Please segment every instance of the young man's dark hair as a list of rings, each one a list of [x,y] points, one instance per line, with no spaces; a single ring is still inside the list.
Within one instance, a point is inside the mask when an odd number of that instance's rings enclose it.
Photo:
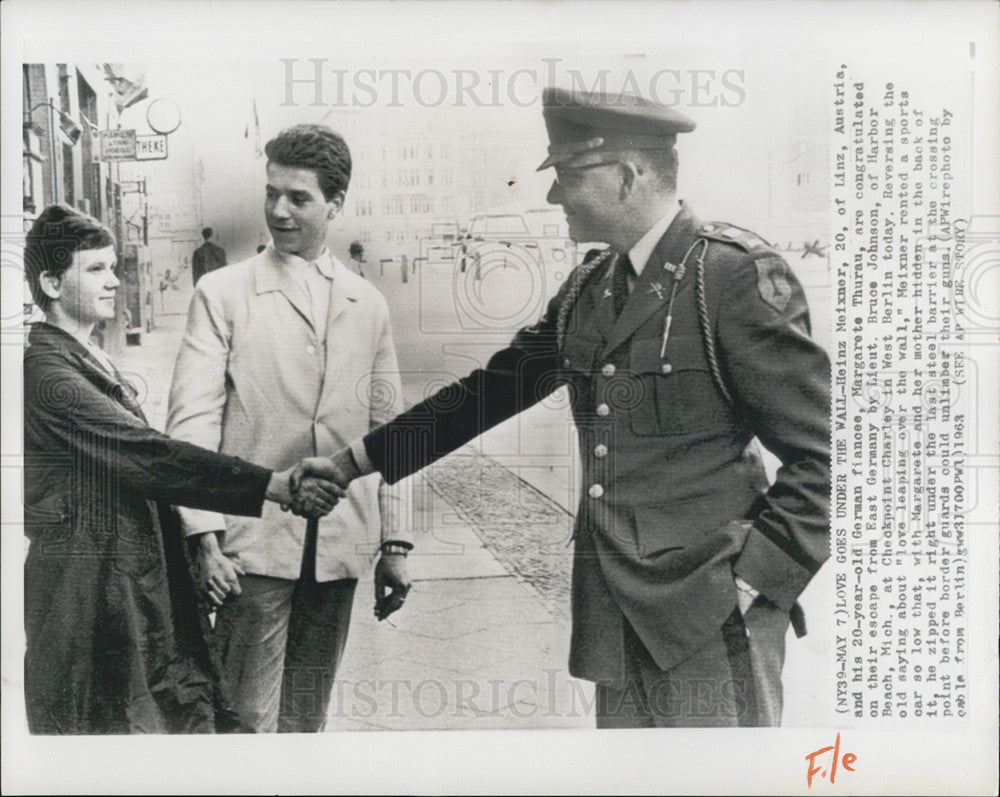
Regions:
[[[319,185],[325,199],[329,202],[337,192],[346,192],[351,175],[352,163],[348,146],[341,136],[326,126],[314,124],[300,124],[284,130],[265,145],[265,153],[269,161],[285,167],[304,168],[315,171]]]
[[[51,300],[40,287],[40,276],[44,271],[56,276],[61,275],[71,266],[75,252],[102,248],[115,245],[115,240],[109,229],[98,220],[65,204],[56,204],[45,208],[35,221],[27,235],[24,250],[24,263],[25,273],[34,302],[43,311],[47,310]]]
[[[204,227],[201,233],[204,240],[207,241],[212,237],[214,233],[213,228],[209,227]]]

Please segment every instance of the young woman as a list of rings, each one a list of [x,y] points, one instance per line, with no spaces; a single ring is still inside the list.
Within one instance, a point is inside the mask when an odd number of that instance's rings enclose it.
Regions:
[[[96,322],[114,317],[117,280],[114,238],[100,222],[65,205],[46,207],[26,237],[25,270],[35,302],[46,313],[46,322],[32,325],[24,360],[25,532],[31,542],[25,565],[25,697],[31,733],[77,733],[208,732],[237,729],[205,637],[205,612],[201,610],[172,506],[176,504],[233,514],[259,516],[265,499],[296,506],[304,514],[325,515],[343,493],[334,486],[311,480],[293,497],[290,487],[291,470],[280,473],[166,437],[148,426],[131,387],[103,351],[89,342]],[[300,467],[310,471],[308,459]]]

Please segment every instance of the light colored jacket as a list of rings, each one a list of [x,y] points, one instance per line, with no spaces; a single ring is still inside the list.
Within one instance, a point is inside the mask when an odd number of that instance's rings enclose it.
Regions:
[[[319,260],[320,271],[332,278],[325,348],[312,323],[307,294],[283,264],[293,256],[279,254],[271,245],[255,257],[208,274],[197,283],[169,394],[168,435],[281,471],[307,456],[330,455],[402,410],[402,392],[386,302],[376,288],[324,251]],[[408,506],[399,487],[387,487],[377,474],[355,480],[336,508],[319,522],[316,570],[317,581],[359,577],[367,573],[381,539],[409,539],[400,526]],[[225,529],[220,546],[249,573],[295,580],[299,577],[307,522],[267,502],[261,519],[221,515],[197,510],[181,510],[185,535]]]

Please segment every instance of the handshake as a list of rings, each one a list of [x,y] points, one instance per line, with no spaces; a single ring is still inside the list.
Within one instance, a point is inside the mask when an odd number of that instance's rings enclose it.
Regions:
[[[315,457],[305,458],[288,470],[273,474],[267,492],[267,499],[279,503],[283,511],[290,511],[299,516],[310,518],[326,517],[346,494],[346,489],[352,480],[361,474],[354,461],[349,449],[346,448],[331,457]]]

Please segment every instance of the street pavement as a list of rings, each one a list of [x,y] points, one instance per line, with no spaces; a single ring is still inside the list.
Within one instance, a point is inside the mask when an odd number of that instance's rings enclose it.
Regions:
[[[327,730],[593,728],[593,686],[567,674],[572,513],[578,493],[576,441],[565,396],[558,394],[499,426],[410,479],[414,509],[412,521],[416,547],[409,559],[413,586],[404,608],[380,624],[373,616],[374,592],[371,582],[358,584],[349,640],[334,689]],[[802,600],[811,622],[811,634],[801,641],[789,633],[785,678],[785,726],[825,724],[828,711],[821,687],[829,670],[826,576],[821,572]],[[164,429],[170,379],[184,324],[184,315],[160,315],[139,346],[129,346],[115,358],[121,371],[136,385],[150,424]],[[418,333],[391,289],[388,293],[399,348],[407,404],[419,400],[433,386],[471,369],[466,361],[427,369],[430,353],[412,350]],[[433,347],[444,359],[455,352],[441,339]],[[407,371],[407,358],[419,364]]]

